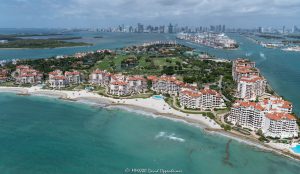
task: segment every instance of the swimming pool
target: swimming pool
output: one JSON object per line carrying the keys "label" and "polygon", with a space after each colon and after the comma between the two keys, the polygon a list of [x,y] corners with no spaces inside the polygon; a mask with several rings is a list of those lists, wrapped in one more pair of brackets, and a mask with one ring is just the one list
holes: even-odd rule
{"label": "swimming pool", "polygon": [[164,100],[164,96],[160,95],[155,95],[151,97],[154,99],[160,100]]}
{"label": "swimming pool", "polygon": [[293,152],[300,154],[300,144],[298,144],[298,145],[292,148]]}

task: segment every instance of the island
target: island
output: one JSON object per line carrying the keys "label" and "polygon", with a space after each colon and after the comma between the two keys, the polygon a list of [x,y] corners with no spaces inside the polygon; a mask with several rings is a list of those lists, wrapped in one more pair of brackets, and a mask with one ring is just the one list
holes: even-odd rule
{"label": "island", "polygon": [[292,151],[293,147],[299,146],[299,133],[300,119],[293,112],[293,104],[277,95],[267,83],[267,81],[260,73],[254,62],[243,58],[238,58],[232,61],[225,60],[212,57],[208,59],[207,53],[204,60],[202,55],[194,54],[195,50],[189,47],[172,42],[154,42],[136,46],[132,46],[115,50],[99,50],[56,58],[18,60],[13,62],[7,62],[0,68],[0,91],[15,92],[21,95],[42,95],[57,96],[64,100],[78,101],[87,100],[94,102],[106,100],[109,105],[131,107],[135,109],[143,109],[158,116],[174,118],[202,126],[208,131],[211,131],[243,140],[259,147],[295,158],[300,159],[300,155]]}
{"label": "island", "polygon": [[202,33],[193,34],[187,33],[180,33],[177,35],[177,39],[190,41],[194,43],[200,44],[206,46],[214,48],[231,50],[232,49],[237,49],[239,46],[236,41],[230,38],[224,33],[218,33],[204,32]]}
{"label": "island", "polygon": [[[11,35],[0,35],[0,48],[51,48],[64,47],[85,46],[89,46],[93,44],[81,42],[76,42],[64,41],[66,40],[70,40],[81,39],[81,37],[51,37],[44,39],[39,38],[39,37],[44,36],[58,36],[61,34],[15,34]],[[36,38],[31,38],[33,37],[38,37]]]}

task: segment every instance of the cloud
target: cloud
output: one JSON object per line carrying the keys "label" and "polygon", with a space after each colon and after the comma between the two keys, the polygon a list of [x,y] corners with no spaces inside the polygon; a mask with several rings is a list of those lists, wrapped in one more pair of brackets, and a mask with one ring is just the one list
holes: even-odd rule
{"label": "cloud", "polygon": [[[294,0],[229,0],[153,0],[149,1],[141,0],[8,0],[1,0],[0,13],[0,22],[6,22],[10,23],[27,21],[29,25],[36,21],[35,25],[54,25],[77,26],[110,25],[114,25],[122,23],[127,24],[141,22],[158,23],[173,22],[181,24],[194,25],[200,25],[201,23],[210,24],[207,22],[222,22],[226,24],[238,24],[234,21],[240,22],[246,19],[256,20],[257,25],[261,25],[270,21],[274,22],[274,18],[281,20],[276,23],[289,21],[297,23],[296,17],[300,15],[300,0]],[[246,20],[242,25],[246,25]],[[256,22],[249,22],[253,24]]]}

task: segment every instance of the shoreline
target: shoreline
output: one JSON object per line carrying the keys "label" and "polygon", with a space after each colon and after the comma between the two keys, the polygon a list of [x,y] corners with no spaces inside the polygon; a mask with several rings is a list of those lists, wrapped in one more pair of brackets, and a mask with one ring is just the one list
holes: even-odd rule
{"label": "shoreline", "polygon": [[164,100],[159,100],[151,98],[141,99],[142,98],[132,99],[115,99],[99,95],[91,92],[81,91],[48,90],[41,89],[38,87],[33,87],[29,88],[23,87],[0,87],[0,93],[13,93],[17,95],[31,96],[41,96],[53,98],[57,98],[62,100],[81,103],[89,105],[93,105],[98,106],[109,109],[120,109],[145,115],[149,115],[155,118],[162,118],[171,120],[176,121],[180,121],[195,127],[197,127],[206,132],[226,137],[248,145],[254,147],[261,149],[266,152],[270,152],[290,158],[296,160],[300,161],[300,154],[293,153],[290,145],[283,144],[277,143],[263,143],[251,137],[232,132],[228,132],[224,130],[213,120],[200,114],[189,114],[183,113],[174,109],[167,104]]}

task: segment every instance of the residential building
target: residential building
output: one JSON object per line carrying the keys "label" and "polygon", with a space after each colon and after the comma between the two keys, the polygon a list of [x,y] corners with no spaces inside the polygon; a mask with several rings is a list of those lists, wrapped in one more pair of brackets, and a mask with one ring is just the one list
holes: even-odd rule
{"label": "residential building", "polygon": [[291,138],[298,137],[298,128],[295,116],[292,115],[287,113],[277,112],[273,112],[275,113],[267,113],[266,115],[265,124],[263,128],[263,132],[267,137],[280,138]]}
{"label": "residential building", "polygon": [[128,84],[128,89],[130,93],[142,93],[146,91],[147,89],[147,81],[144,77],[140,76],[130,76],[132,77],[128,77],[126,80]]}
{"label": "residential building", "polygon": [[255,76],[259,76],[259,72],[257,68],[255,66],[255,62],[252,62],[247,59],[243,59],[239,58],[239,59],[233,61],[232,70],[232,74],[233,78],[235,81],[239,81],[241,77],[249,77],[253,75]]}
{"label": "residential building", "polygon": [[147,79],[152,81],[152,90],[158,93],[174,95],[177,96],[181,90],[181,89],[186,88],[191,88],[195,89],[198,87],[190,85],[181,81],[177,80],[175,76],[168,76],[164,75],[160,77],[152,76],[148,76]]}
{"label": "residential building", "polygon": [[80,72],[76,71],[70,71],[72,72],[66,71],[64,74],[69,84],[80,84],[81,82],[81,76]]}
{"label": "residential building", "polygon": [[241,77],[239,81],[238,82],[237,94],[236,97],[239,98],[246,100],[255,100],[258,98],[256,97],[262,96],[265,92],[266,87],[267,83],[266,80],[262,77],[257,76],[253,75],[254,76],[245,77]]}
{"label": "residential building", "polygon": [[20,65],[16,67],[15,75],[16,83],[23,84],[32,84],[41,83],[43,75],[38,71],[29,67],[29,66]]}
{"label": "residential building", "polygon": [[109,89],[109,94],[114,95],[121,96],[128,95],[130,94],[128,88],[128,83],[124,81],[116,81],[111,83],[110,82]]}
{"label": "residential building", "polygon": [[6,69],[0,69],[0,83],[6,82],[8,79],[8,70]]}
{"label": "residential building", "polygon": [[293,106],[291,102],[284,100],[280,97],[272,96],[267,99],[265,99],[261,102],[266,108],[266,110],[270,111],[274,111],[288,113],[292,113]]}
{"label": "residential building", "polygon": [[227,121],[231,122],[232,124],[241,126],[256,131],[261,129],[266,136],[275,137],[281,138],[294,137],[298,135],[298,128],[299,127],[295,126],[296,122],[295,117],[291,115],[293,106],[290,102],[286,101],[279,97],[271,96],[270,98],[262,100],[258,102],[238,101],[232,106],[230,115],[227,117]]}
{"label": "residential building", "polygon": [[90,77],[90,80],[92,84],[96,84],[102,86],[108,86],[111,80],[111,74],[106,71],[103,71],[98,69],[94,71],[93,71]]}
{"label": "residential building", "polygon": [[233,78],[235,81],[239,81],[242,77],[259,76],[259,73],[257,69],[249,66],[237,66],[234,72],[234,74]]}
{"label": "residential building", "polygon": [[[121,74],[112,74],[106,71],[104,71],[97,69],[90,76],[90,80],[92,84],[97,84],[101,86],[106,87],[108,88],[108,92],[114,95],[121,95],[136,94],[144,92],[147,90],[147,81],[144,77],[140,76],[125,76]],[[127,89],[126,90],[125,92],[118,92],[119,90],[123,91],[123,89]],[[127,86],[123,88],[124,84]],[[120,82],[125,82],[123,83]]]}
{"label": "residential building", "polygon": [[56,70],[54,71],[49,73],[49,78],[48,82],[50,87],[59,89],[64,88],[68,85],[68,81],[66,77],[63,75],[62,71],[58,70]]}
{"label": "residential building", "polygon": [[194,90],[190,89],[184,89],[180,91],[179,96],[179,101],[181,106],[186,108],[193,109],[210,110],[216,108],[225,108],[226,106],[223,99],[222,98],[221,93],[220,95],[217,91],[210,89],[203,89],[199,91]]}
{"label": "residential building", "polygon": [[238,101],[232,106],[230,115],[227,117],[227,121],[228,121],[236,125],[237,125],[253,130],[257,130],[262,128],[264,123],[264,111],[265,109],[260,103],[252,102]]}

